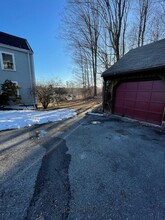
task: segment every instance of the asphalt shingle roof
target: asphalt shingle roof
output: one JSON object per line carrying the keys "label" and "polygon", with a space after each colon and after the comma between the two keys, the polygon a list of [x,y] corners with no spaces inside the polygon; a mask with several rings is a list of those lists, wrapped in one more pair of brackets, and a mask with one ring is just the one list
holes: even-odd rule
{"label": "asphalt shingle roof", "polygon": [[102,77],[106,77],[110,76],[121,75],[129,73],[129,74],[142,70],[154,69],[162,67],[165,67],[165,39],[158,41],[141,47],[134,49],[130,51],[126,54],[117,62],[104,72],[103,71]]}
{"label": "asphalt shingle roof", "polygon": [[27,50],[32,51],[32,50],[26,39],[15,36],[2,32],[0,32],[0,43],[3,44],[19,48]]}

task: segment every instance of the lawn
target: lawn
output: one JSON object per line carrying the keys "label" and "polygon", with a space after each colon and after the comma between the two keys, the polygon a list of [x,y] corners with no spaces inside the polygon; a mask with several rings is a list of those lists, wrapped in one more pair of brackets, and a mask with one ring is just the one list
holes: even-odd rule
{"label": "lawn", "polygon": [[[48,110],[53,110],[66,108],[73,109],[79,114],[80,113],[94,107],[94,106],[101,105],[101,98],[94,98],[90,99],[86,99],[72,100],[59,103],[58,105],[53,103],[50,103],[47,109]],[[39,110],[43,110],[42,106],[41,105],[40,103],[38,106]]]}

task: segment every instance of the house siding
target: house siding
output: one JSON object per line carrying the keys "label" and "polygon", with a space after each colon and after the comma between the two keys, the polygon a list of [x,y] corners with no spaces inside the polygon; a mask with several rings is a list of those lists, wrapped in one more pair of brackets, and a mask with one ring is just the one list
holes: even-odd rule
{"label": "house siding", "polygon": [[19,86],[21,86],[21,88],[19,92],[21,96],[21,103],[27,105],[34,105],[35,103],[35,99],[33,95],[31,95],[31,92],[34,88],[35,83],[34,74],[33,56],[32,53],[29,51],[20,51],[16,49],[15,50],[7,48],[0,46],[0,51],[12,53],[14,54],[15,63],[16,71],[13,71],[3,70],[0,62],[0,84],[1,84],[7,79],[13,81],[17,81]]}

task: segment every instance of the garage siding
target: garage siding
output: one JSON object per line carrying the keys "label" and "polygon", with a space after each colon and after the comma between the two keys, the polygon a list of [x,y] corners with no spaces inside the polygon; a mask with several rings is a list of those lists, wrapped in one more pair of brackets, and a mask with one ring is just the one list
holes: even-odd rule
{"label": "garage siding", "polygon": [[154,81],[149,81],[129,82],[125,82],[121,83],[117,86],[115,94],[115,98],[114,113],[119,115],[126,116],[136,119],[160,125],[162,121],[164,109],[165,107],[165,82],[164,82],[160,80],[156,80]]}

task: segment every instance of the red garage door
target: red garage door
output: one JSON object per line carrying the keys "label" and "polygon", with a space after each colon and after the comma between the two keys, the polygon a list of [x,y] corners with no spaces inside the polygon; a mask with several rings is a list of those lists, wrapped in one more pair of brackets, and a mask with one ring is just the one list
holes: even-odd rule
{"label": "red garage door", "polygon": [[164,110],[165,106],[165,82],[164,82],[160,80],[156,80],[154,81],[150,81],[128,82],[124,82],[118,85],[116,89],[115,96],[115,100],[114,113],[119,115],[126,116],[136,119],[156,124],[161,124]]}

